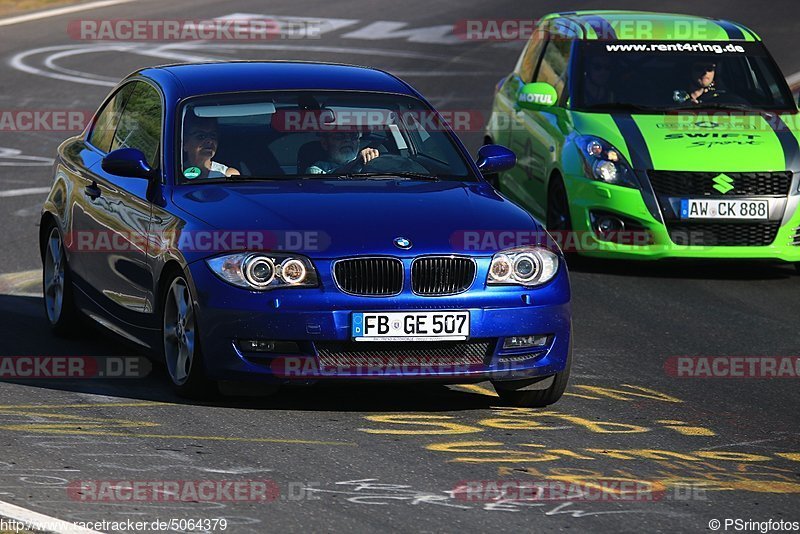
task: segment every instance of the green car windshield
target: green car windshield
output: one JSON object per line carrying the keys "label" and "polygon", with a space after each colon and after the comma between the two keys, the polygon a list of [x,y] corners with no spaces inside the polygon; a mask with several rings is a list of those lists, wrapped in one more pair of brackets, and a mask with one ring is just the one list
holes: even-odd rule
{"label": "green car windshield", "polygon": [[572,78],[572,107],[579,110],[612,112],[620,111],[648,113],[697,108],[716,108],[740,110],[796,112],[797,108],[783,76],[764,46],[758,42],[707,42],[685,43],[645,41],[580,41],[576,47],[577,56]]}

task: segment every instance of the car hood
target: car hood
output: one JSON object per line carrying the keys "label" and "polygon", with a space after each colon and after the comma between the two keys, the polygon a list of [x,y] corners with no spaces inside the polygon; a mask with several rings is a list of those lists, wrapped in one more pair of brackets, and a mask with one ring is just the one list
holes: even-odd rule
{"label": "car hood", "polygon": [[[399,256],[414,256],[431,253],[466,253],[488,255],[539,236],[543,230],[528,213],[501,196],[487,183],[431,182],[388,180],[297,180],[222,185],[197,185],[176,189],[172,201],[182,210],[220,231],[245,232],[264,232],[268,248],[293,250],[315,257],[334,258],[352,254],[389,254]],[[397,237],[408,239],[412,246],[405,252],[393,243]]]}
{"label": "car hood", "polygon": [[800,152],[796,133],[792,126],[797,122],[797,115],[774,115],[744,114],[736,112],[719,112],[711,114],[687,114],[671,115],[649,114],[601,114],[575,113],[575,129],[582,134],[595,135],[605,139],[625,154],[634,168],[680,171],[719,172],[739,172],[772,171],[792,169],[799,163]]}

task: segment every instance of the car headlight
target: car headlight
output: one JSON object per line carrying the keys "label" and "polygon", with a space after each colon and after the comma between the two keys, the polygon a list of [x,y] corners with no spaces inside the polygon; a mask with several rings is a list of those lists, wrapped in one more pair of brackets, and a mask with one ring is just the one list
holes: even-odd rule
{"label": "car headlight", "polygon": [[632,169],[620,152],[614,146],[602,139],[594,136],[577,136],[576,141],[577,147],[583,158],[585,171],[588,176],[602,182],[629,187],[638,188],[639,184]]}
{"label": "car headlight", "polygon": [[493,285],[519,285],[530,287],[541,285],[551,280],[557,274],[559,263],[559,255],[543,247],[521,247],[503,251],[494,255],[491,262],[486,284]]}
{"label": "car headlight", "polygon": [[296,287],[316,287],[318,283],[318,276],[315,268],[310,260],[302,256],[291,254],[245,252],[210,258],[205,261],[213,272],[221,279],[235,286],[259,291],[277,288]]}

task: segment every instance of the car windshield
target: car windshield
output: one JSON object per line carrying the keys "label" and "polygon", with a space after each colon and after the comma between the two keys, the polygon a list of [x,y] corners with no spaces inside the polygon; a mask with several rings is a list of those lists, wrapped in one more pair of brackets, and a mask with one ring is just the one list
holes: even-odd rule
{"label": "car windshield", "polygon": [[181,183],[204,183],[222,181],[321,179],[376,180],[382,179],[478,181],[450,136],[453,135],[435,112],[418,99],[396,94],[330,91],[283,91],[215,95],[193,98],[181,107],[182,126],[180,134],[181,155],[179,174]]}
{"label": "car windshield", "polygon": [[709,42],[687,43],[640,41],[622,41],[616,42],[582,41],[577,44],[576,74],[573,78],[572,108],[588,111],[629,111],[633,109],[639,112],[674,110],[697,108],[713,108],[747,110],[777,110],[796,113],[796,106],[784,78],[764,46],[758,42]]}

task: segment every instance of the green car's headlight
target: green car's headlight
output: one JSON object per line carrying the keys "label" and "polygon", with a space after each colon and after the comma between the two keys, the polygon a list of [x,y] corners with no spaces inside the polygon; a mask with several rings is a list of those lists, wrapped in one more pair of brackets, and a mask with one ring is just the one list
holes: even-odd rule
{"label": "green car's headlight", "polygon": [[227,282],[238,287],[260,291],[278,288],[295,287],[316,287],[319,283],[316,269],[308,258],[293,254],[267,253],[256,253],[247,252],[233,254],[207,259],[206,263],[218,277]]}
{"label": "green car's headlight", "polygon": [[520,285],[528,287],[538,286],[547,283],[557,274],[559,263],[559,255],[545,248],[533,246],[534,247],[521,247],[502,251],[495,254],[492,259],[487,279],[487,285]]}
{"label": "green car's headlight", "polygon": [[585,171],[588,176],[599,181],[611,184],[629,187],[638,188],[639,184],[632,169],[620,152],[612,145],[603,139],[593,136],[578,136],[575,141],[577,147],[583,158]]}

